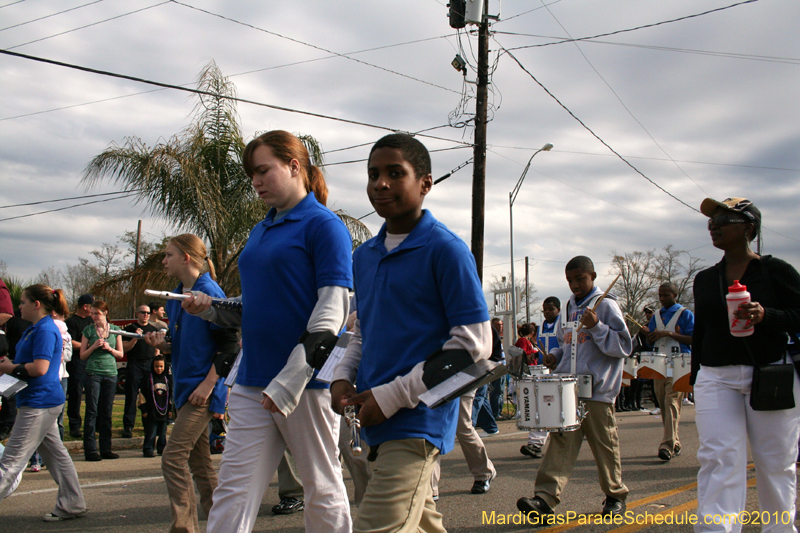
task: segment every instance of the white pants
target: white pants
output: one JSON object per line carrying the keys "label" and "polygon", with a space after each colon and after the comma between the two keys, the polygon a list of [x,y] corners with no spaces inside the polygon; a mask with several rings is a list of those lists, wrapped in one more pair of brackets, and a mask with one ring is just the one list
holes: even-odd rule
{"label": "white pants", "polygon": [[81,513],[86,510],[86,506],[75,467],[70,456],[60,438],[57,423],[57,419],[63,408],[63,404],[55,407],[43,408],[20,407],[9,439],[0,459],[0,501],[11,495],[18,485],[30,458],[37,449],[46,463],[48,471],[58,486],[57,500],[52,514],[64,517]]}
{"label": "white pants", "polygon": [[[797,457],[800,416],[800,381],[795,373],[794,392],[796,407],[790,410],[770,411],[753,411],[749,404],[753,367],[737,365],[720,367],[701,367],[695,384],[696,424],[699,432],[698,523],[695,527],[695,532],[740,532],[743,526],[731,519],[746,508],[746,479],[747,443],[749,439],[757,480],[759,511],[771,513],[771,521],[761,527],[763,532],[797,532],[793,525],[795,510],[796,488],[795,462]],[[715,519],[722,524],[704,523],[705,518],[710,521]],[[782,515],[790,518],[787,524],[780,520]]]}
{"label": "white pants", "polygon": [[248,533],[252,530],[265,490],[275,474],[287,445],[291,450],[304,488],[305,508],[305,529],[310,533],[349,533],[352,528],[349,505],[338,456],[339,416],[332,411],[329,391],[321,389],[305,390],[296,409],[287,417],[266,411],[261,404],[262,388],[234,385],[229,398],[230,422],[219,473],[218,485],[213,496],[213,506],[209,515],[207,531],[211,533]]}
{"label": "white pants", "polygon": [[530,430],[528,436],[528,444],[543,448],[546,442],[549,432],[537,430]]}

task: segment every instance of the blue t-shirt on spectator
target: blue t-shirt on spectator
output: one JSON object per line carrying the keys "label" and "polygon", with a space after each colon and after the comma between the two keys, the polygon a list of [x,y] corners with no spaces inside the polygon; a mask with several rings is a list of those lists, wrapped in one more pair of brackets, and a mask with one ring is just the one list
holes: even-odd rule
{"label": "blue t-shirt on spectator", "polygon": [[16,345],[15,364],[22,364],[31,363],[38,359],[48,360],[50,364],[46,373],[41,376],[29,378],[27,382],[27,387],[19,391],[16,396],[17,406],[44,409],[58,406],[65,403],[65,395],[60,383],[59,374],[63,345],[63,341],[60,331],[50,316],[45,316],[26,330]]}

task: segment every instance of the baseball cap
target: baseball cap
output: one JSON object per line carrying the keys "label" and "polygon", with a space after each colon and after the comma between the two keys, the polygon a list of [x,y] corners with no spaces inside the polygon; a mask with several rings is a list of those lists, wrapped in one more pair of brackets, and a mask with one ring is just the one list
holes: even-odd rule
{"label": "baseball cap", "polygon": [[745,198],[734,197],[732,198],[727,198],[720,202],[710,198],[704,199],[700,207],[700,211],[708,217],[712,217],[717,209],[720,208],[733,212],[742,214],[755,225],[755,230],[757,235],[760,231],[761,221],[761,214],[759,209],[749,200]]}
{"label": "baseball cap", "polygon": [[89,294],[84,294],[79,297],[78,302],[78,307],[88,304],[90,305],[94,303],[94,299],[93,295]]}

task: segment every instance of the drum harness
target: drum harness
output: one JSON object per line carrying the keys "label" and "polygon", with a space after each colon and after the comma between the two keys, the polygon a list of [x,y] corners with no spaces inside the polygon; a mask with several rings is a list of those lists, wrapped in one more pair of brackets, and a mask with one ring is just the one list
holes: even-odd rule
{"label": "drum harness", "polygon": [[[673,377],[674,360],[674,356],[681,352],[680,342],[671,337],[663,337],[655,341],[655,348],[656,352],[668,355],[669,359],[669,363],[667,369],[666,377],[669,378]],[[656,312],[654,316],[656,323],[656,331],[667,331],[676,332],[677,323],[686,307],[680,307],[673,315],[665,326],[663,322],[660,311]]]}

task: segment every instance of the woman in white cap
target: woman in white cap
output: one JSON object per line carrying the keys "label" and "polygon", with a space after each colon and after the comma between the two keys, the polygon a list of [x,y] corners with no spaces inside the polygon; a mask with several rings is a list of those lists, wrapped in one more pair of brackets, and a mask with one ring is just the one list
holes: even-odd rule
{"label": "woman in white cap", "polygon": [[[761,213],[748,199],[729,198],[721,202],[706,198],[701,205],[701,212],[709,217],[708,226],[713,246],[724,251],[724,257],[718,264],[699,273],[694,281],[695,315],[696,319],[692,345],[692,379],[696,404],[696,422],[699,435],[698,522],[694,529],[699,532],[715,531],[738,532],[742,527],[739,515],[745,508],[747,488],[747,445],[749,441],[755,465],[762,531],[796,532],[794,525],[796,490],[795,462],[800,428],[800,381],[794,371],[794,408],[768,411],[752,409],[750,402],[754,365],[761,367],[782,361],[786,353],[787,333],[800,331],[800,275],[791,265],[777,258],[760,254]],[[728,288],[737,280],[751,293],[751,302],[739,306],[734,315],[755,325],[753,334],[748,337],[735,337],[730,333],[726,299]],[[751,241],[758,239],[757,251],[751,250]]]}

